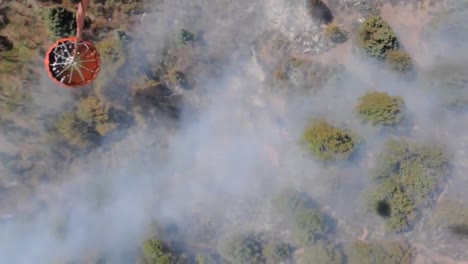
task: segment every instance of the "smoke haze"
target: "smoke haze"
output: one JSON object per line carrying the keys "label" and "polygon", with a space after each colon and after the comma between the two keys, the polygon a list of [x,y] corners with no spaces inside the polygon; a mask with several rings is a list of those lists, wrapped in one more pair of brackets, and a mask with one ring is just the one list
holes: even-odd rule
{"label": "smoke haze", "polygon": [[[46,182],[39,185],[27,207],[34,209],[26,215],[15,215],[1,223],[0,240],[0,263],[50,263],[104,254],[110,263],[134,263],[142,242],[156,223],[173,228],[177,238],[193,244],[207,236],[213,243],[231,233],[252,230],[278,233],[289,239],[289,234],[278,231],[277,220],[271,209],[271,199],[284,188],[291,187],[307,191],[326,213],[338,220],[336,239],[353,240],[361,231],[361,223],[383,223],[378,217],[363,211],[362,191],[369,185],[369,169],[385,138],[392,136],[388,132],[376,133],[374,129],[362,125],[354,113],[357,100],[368,91],[376,90],[403,97],[410,117],[408,130],[396,131],[395,135],[435,142],[445,146],[455,167],[455,172],[450,183],[450,192],[463,194],[465,176],[461,175],[466,162],[465,149],[468,142],[465,133],[467,116],[465,112],[447,112],[441,105],[438,97],[426,89],[423,74],[413,80],[407,80],[387,69],[380,69],[368,59],[358,55],[344,61],[345,67],[341,82],[329,82],[322,90],[302,82],[296,86],[309,89],[276,89],[267,81],[276,65],[264,65],[260,57],[265,56],[258,47],[267,32],[275,32],[285,39],[282,49],[276,50],[277,54],[267,54],[278,60],[290,52],[302,52],[312,58],[316,47],[323,44],[323,37],[315,37],[322,29],[308,16],[304,1],[270,0],[259,1],[195,0],[175,0],[171,1],[156,1],[148,7],[149,12],[129,35],[142,44],[143,54],[157,61],[165,47],[172,43],[181,28],[202,32],[206,45],[199,59],[207,61],[214,57],[224,62],[222,66],[216,65],[214,70],[196,69],[200,72],[195,89],[182,91],[181,115],[176,125],[162,117],[157,128],[131,127],[123,140],[74,159],[60,183]],[[303,147],[299,141],[309,119],[322,117],[339,126],[347,128],[366,140],[366,146],[359,149],[357,157],[333,167],[317,162]],[[76,91],[58,91],[45,77],[41,79],[43,90],[37,92],[33,105],[43,116],[54,115],[69,108]],[[425,39],[428,46],[437,42],[437,37]]]}

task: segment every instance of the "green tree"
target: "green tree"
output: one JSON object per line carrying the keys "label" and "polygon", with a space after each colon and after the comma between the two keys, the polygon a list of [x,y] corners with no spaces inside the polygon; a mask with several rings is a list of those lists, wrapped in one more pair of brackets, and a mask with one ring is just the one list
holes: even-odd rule
{"label": "green tree", "polygon": [[235,264],[252,263],[252,264],[264,262],[263,249],[263,241],[258,234],[249,233],[247,234],[241,234],[235,235],[229,238],[225,241],[221,243],[219,251],[223,257]]}
{"label": "green tree", "polygon": [[367,92],[364,96],[360,97],[357,107],[357,112],[361,118],[364,122],[368,122],[373,125],[382,125],[387,126],[394,125],[400,122],[403,116],[403,111],[404,103],[403,99],[399,96],[391,96],[384,92]]}
{"label": "green tree", "polygon": [[366,241],[355,240],[346,246],[346,250],[347,260],[349,264],[377,264],[381,263],[390,264],[412,264],[415,256],[415,250],[407,241],[396,241],[374,242],[364,242]]}
{"label": "green tree", "polygon": [[80,119],[75,113],[71,112],[67,112],[61,117],[57,120],[56,124],[56,128],[61,135],[72,145],[81,148],[86,148],[92,146],[96,141],[99,137],[95,130],[91,127],[85,122]]}
{"label": "green tree", "polygon": [[416,210],[417,206],[425,206],[434,195],[441,177],[447,172],[448,159],[440,148],[418,144],[404,140],[396,140],[392,139],[386,142],[385,150],[378,158],[376,167],[373,173],[377,182],[377,186],[370,196],[370,205],[373,210],[377,210],[379,203],[383,201],[389,205],[391,213],[387,223],[389,230],[399,232],[407,230],[416,218],[417,211]]}
{"label": "green tree", "polygon": [[212,255],[201,254],[197,254],[195,257],[195,264],[217,264],[218,262],[215,257],[211,256]]}
{"label": "green tree", "polygon": [[383,182],[372,195],[370,201],[372,208],[378,211],[378,205],[383,202],[389,206],[388,210],[389,210],[387,217],[389,217],[386,223],[387,230],[398,232],[406,231],[410,225],[416,218],[416,207],[414,202],[403,188],[401,183],[395,178],[390,178],[383,181]]}
{"label": "green tree", "polygon": [[291,245],[287,243],[269,242],[264,246],[263,250],[263,254],[265,257],[267,263],[275,264],[276,263],[280,263],[289,259],[290,259],[293,253],[294,249]]}
{"label": "green tree", "polygon": [[313,209],[307,208],[299,208],[294,215],[295,219],[294,234],[296,241],[300,244],[306,246],[313,244],[320,236],[325,235],[328,230],[324,216],[319,212]]}
{"label": "green tree", "polygon": [[344,260],[343,254],[336,246],[330,243],[326,242],[319,242],[315,244],[304,249],[304,253],[300,259],[298,264],[339,264],[343,263],[343,258]]}
{"label": "green tree", "polygon": [[293,212],[299,208],[305,207],[306,208],[311,207],[312,203],[312,199],[307,193],[294,189],[290,188],[286,188],[281,191],[274,197],[272,202],[275,209],[280,212],[289,214]]}
{"label": "green tree", "polygon": [[108,103],[101,101],[97,96],[91,96],[81,100],[78,104],[77,111],[77,115],[80,119],[89,124],[89,126],[94,127],[99,134],[103,136],[110,132],[118,127],[118,122],[124,122],[127,118],[126,114],[121,110],[119,110],[112,106]]}
{"label": "green tree", "polygon": [[178,43],[182,44],[183,45],[188,45],[193,43],[197,38],[196,34],[186,29],[181,29],[178,36]]}
{"label": "green tree", "polygon": [[326,38],[330,40],[334,43],[345,43],[348,38],[348,33],[340,27],[337,23],[333,22],[332,22],[325,27],[325,29],[324,33]]}
{"label": "green tree", "polygon": [[304,135],[304,140],[309,148],[318,158],[326,160],[335,159],[347,159],[354,151],[356,144],[356,137],[347,131],[337,128],[331,125],[325,120],[322,119],[311,123],[306,129]]}
{"label": "green tree", "polygon": [[[76,34],[76,22],[75,13],[70,11],[63,7],[53,7],[47,10],[46,17],[46,23],[50,31],[54,36],[59,38],[64,37],[71,36]],[[85,28],[88,28],[91,22],[87,17],[85,20]]]}
{"label": "green tree", "polygon": [[176,69],[173,69],[168,72],[167,76],[171,84],[176,85],[178,85],[184,88],[187,88],[188,86],[187,79],[186,81],[185,75],[183,72]]}
{"label": "green tree", "polygon": [[385,59],[389,51],[399,49],[400,44],[395,34],[388,23],[379,16],[373,15],[366,18],[365,20],[360,26],[358,30],[358,37],[359,45],[366,51],[368,55],[381,59]]}
{"label": "green tree", "polygon": [[144,241],[142,249],[147,264],[172,264],[176,263],[177,257],[174,251],[169,244],[157,239],[149,239]]}
{"label": "green tree", "polygon": [[413,64],[411,58],[405,51],[399,50],[390,50],[387,55],[386,59],[393,69],[398,71],[401,72],[406,72],[410,71],[413,67]]}

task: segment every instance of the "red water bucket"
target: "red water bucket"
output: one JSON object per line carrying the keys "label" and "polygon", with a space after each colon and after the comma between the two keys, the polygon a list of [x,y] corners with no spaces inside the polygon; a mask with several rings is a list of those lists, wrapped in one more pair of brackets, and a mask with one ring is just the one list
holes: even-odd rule
{"label": "red water bucket", "polygon": [[92,43],[88,41],[83,41],[78,44],[76,58],[73,57],[73,52],[75,48],[76,37],[66,37],[58,40],[49,48],[45,56],[44,63],[49,76],[52,80],[64,87],[80,88],[89,84],[96,79],[99,73],[101,61],[99,53]]}

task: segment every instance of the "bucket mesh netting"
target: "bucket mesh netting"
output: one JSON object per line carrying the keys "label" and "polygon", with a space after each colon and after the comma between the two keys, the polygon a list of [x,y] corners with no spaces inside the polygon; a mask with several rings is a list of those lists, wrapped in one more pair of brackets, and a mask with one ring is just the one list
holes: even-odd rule
{"label": "bucket mesh netting", "polygon": [[73,50],[74,52],[76,38],[74,37],[60,39],[50,47],[46,54],[45,61],[45,66],[50,78],[62,86],[78,88],[89,84],[94,80],[95,80],[99,72],[101,63],[99,54],[93,44],[87,41],[80,42],[78,46],[76,58],[73,57]]}

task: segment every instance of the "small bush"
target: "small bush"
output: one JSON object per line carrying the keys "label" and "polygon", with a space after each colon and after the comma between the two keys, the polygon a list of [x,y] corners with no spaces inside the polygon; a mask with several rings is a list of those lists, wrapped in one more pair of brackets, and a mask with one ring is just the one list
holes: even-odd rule
{"label": "small bush", "polygon": [[295,221],[295,225],[294,232],[296,241],[301,245],[307,246],[310,245],[327,232],[328,228],[325,222],[325,218],[317,211],[313,209],[305,208],[300,208],[294,213]]}
{"label": "small bush", "polygon": [[313,123],[307,127],[304,136],[305,141],[312,152],[318,157],[325,160],[334,159],[348,159],[354,150],[356,142],[356,138],[348,132],[330,125],[326,120],[320,120]]}
{"label": "small bush", "polygon": [[181,71],[179,71],[175,69],[168,71],[168,78],[171,84],[180,86],[186,88],[187,86],[187,82],[185,76],[185,74]]}
{"label": "small bush", "polygon": [[343,254],[336,246],[330,243],[323,242],[319,242],[311,246],[305,248],[302,256],[299,261],[300,264],[339,264],[343,263],[343,258],[344,260]]}
{"label": "small bush", "polygon": [[289,214],[293,212],[299,208],[306,208],[310,207],[312,202],[310,197],[307,193],[303,192],[293,189],[288,188],[281,191],[273,200],[273,205],[275,209],[282,213],[286,213]]}
{"label": "small bush", "polygon": [[56,123],[56,127],[58,131],[71,145],[76,146],[80,148],[86,148],[94,145],[95,141],[98,137],[96,131],[85,122],[80,119],[75,113],[70,112],[64,114]]}
{"label": "small bush", "polygon": [[325,31],[324,33],[326,38],[330,40],[334,43],[343,43],[347,41],[348,36],[347,32],[340,28],[338,24],[334,23],[330,23],[325,27]]}
{"label": "small bush", "polygon": [[398,96],[391,96],[384,92],[370,92],[359,98],[359,102],[357,106],[357,112],[361,118],[364,122],[368,122],[373,125],[383,125],[388,126],[398,124],[401,120],[403,116],[403,112],[404,102],[402,98]]}
{"label": "small bush", "polygon": [[356,240],[346,246],[346,250],[347,260],[349,264],[360,264],[383,263],[387,263],[412,264],[417,251],[406,241],[396,241],[374,242],[367,242]]}
{"label": "small bush", "polygon": [[16,84],[9,81],[0,80],[0,110],[3,114],[13,112],[20,112],[27,111],[28,102],[30,102],[31,98],[30,94],[27,93],[25,87]]}
{"label": "small bush", "polygon": [[178,36],[178,43],[184,45],[188,45],[193,43],[197,39],[196,34],[190,31],[185,29],[181,29]]}
{"label": "small bush", "polygon": [[396,35],[390,27],[390,25],[379,16],[372,15],[367,18],[360,26],[358,31],[359,45],[366,51],[368,55],[381,59],[385,59],[389,51],[399,49],[400,45]]}
{"label": "small bush", "polygon": [[260,263],[264,260],[263,253],[263,240],[256,234],[239,234],[241,235],[236,235],[223,242],[219,251],[223,257],[232,262],[237,264],[246,263]]}
{"label": "small bush", "polygon": [[392,50],[388,52],[386,59],[389,64],[393,69],[398,71],[401,72],[406,72],[410,71],[413,67],[412,61],[410,56],[405,52],[401,50]]}
{"label": "small bush", "polygon": [[117,40],[118,40],[123,43],[130,42],[132,39],[125,31],[121,30],[116,30],[114,33]]}
{"label": "small bush", "polygon": [[78,105],[77,114],[78,117],[92,127],[95,127],[101,136],[103,136],[117,127],[115,120],[113,120],[111,113],[113,109],[109,105],[102,102],[96,97],[92,96],[81,100]]}
{"label": "small bush", "polygon": [[195,263],[198,264],[215,264],[219,263],[215,257],[210,255],[202,254],[197,254],[195,257]]}
{"label": "small bush", "polygon": [[263,255],[265,256],[267,264],[268,263],[280,263],[289,259],[290,259],[293,253],[294,249],[292,246],[286,243],[281,243],[269,242],[269,243],[265,245],[263,251]]}
{"label": "small bush", "polygon": [[145,241],[144,241],[142,249],[143,253],[146,263],[151,264],[171,264],[176,262],[177,258],[176,254],[169,244],[166,243],[157,239],[150,239]]}

